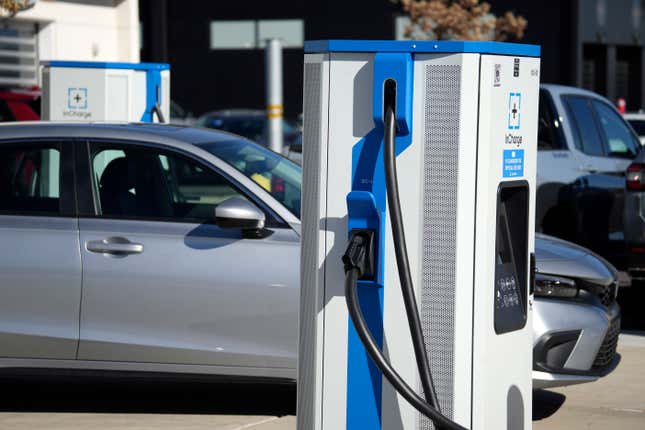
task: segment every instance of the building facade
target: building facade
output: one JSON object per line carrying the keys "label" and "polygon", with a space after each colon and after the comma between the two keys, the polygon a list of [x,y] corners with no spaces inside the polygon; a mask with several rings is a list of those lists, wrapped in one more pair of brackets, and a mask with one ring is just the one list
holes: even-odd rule
{"label": "building facade", "polygon": [[14,87],[38,85],[39,75],[39,61],[52,60],[106,61],[138,62],[140,58],[139,9],[138,0],[41,0],[36,2],[35,6],[12,17],[0,20],[0,87]]}
{"label": "building facade", "polygon": [[[316,1],[290,0],[271,2],[252,0],[244,2],[206,2],[195,0],[140,0],[141,20],[143,24],[142,60],[151,61],[166,61],[172,64],[173,100],[197,115],[209,110],[235,108],[264,108],[264,65],[263,40],[268,37],[280,37],[288,43],[284,53],[284,89],[285,111],[290,117],[300,114],[302,107],[303,40],[339,38],[368,39],[393,39],[401,35],[401,8],[389,0]],[[529,23],[523,42],[543,45],[542,82],[580,86],[599,92],[613,100],[624,97],[631,111],[645,106],[645,84],[643,80],[645,27],[644,0],[547,0],[540,2],[524,0],[489,0],[496,14],[511,10],[526,17]]]}

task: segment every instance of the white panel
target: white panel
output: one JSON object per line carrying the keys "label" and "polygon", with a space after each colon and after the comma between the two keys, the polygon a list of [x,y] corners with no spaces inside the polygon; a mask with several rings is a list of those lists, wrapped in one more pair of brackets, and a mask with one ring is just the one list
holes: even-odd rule
{"label": "white panel", "polygon": [[127,121],[129,117],[130,80],[131,73],[118,73],[118,71],[108,72],[106,84],[106,93],[108,96],[108,107],[106,111],[106,116],[105,120],[110,121]]}
{"label": "white panel", "polygon": [[304,270],[301,274],[300,309],[298,380],[298,428],[317,430],[322,429],[323,411],[323,385],[325,295],[324,284],[325,277],[326,237],[328,146],[329,54],[309,54],[305,56],[304,128],[303,137],[303,208],[301,264]]}
{"label": "white panel", "polygon": [[[531,429],[532,393],[531,389],[532,343],[532,321],[530,300],[527,321],[524,329],[500,335],[496,334],[494,328],[494,308],[495,244],[496,222],[486,221],[496,219],[496,198],[498,185],[502,180],[503,158],[503,150],[516,148],[505,141],[509,130],[509,97],[512,92],[522,92],[521,128],[511,132],[522,137],[521,149],[525,151],[524,176],[510,179],[523,179],[529,182],[530,190],[529,215],[535,212],[535,178],[539,76],[539,58],[521,58],[519,78],[514,76],[514,58],[509,56],[482,56],[481,72],[479,123],[479,138],[477,174],[477,198],[476,219],[481,221],[477,223],[475,259],[476,263],[473,355],[475,359],[473,363],[473,428],[506,428],[509,415],[521,413],[519,407],[508,408],[510,390],[515,385],[521,394],[524,413],[524,428]],[[534,221],[529,217],[529,250],[534,250]],[[500,79],[495,79],[495,66],[500,70]]]}
{"label": "white panel", "polygon": [[132,97],[130,101],[131,108],[129,121],[136,122],[140,122],[145,111],[147,102],[146,97],[146,72],[142,71],[134,71],[132,74]]}
{"label": "white panel", "polygon": [[71,68],[55,68],[49,70],[49,84],[45,91],[49,91],[49,119],[55,121],[85,121],[104,120],[106,116],[105,70],[101,69]]}
{"label": "white panel", "polygon": [[347,234],[347,210],[346,197],[351,187],[352,161],[352,147],[373,128],[372,111],[372,80],[373,54],[353,54],[331,53],[330,58],[330,80],[329,123],[334,125],[329,129],[329,145],[327,154],[329,161],[328,170],[326,226],[326,247],[327,257],[325,269],[325,332],[324,347],[325,351],[323,392],[324,400],[323,418],[325,429],[344,428],[346,420],[347,343],[348,325],[348,316],[344,292],[344,272],[341,259],[345,246]]}
{"label": "white panel", "polygon": [[162,91],[161,98],[161,108],[165,119],[168,123],[170,120],[170,100],[171,102],[170,71],[161,71],[162,86],[161,84]]}

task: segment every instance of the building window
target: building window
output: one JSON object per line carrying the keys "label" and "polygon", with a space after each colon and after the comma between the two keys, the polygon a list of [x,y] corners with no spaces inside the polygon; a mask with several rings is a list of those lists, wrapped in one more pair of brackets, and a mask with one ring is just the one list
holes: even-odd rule
{"label": "building window", "polygon": [[300,19],[286,19],[284,20],[247,20],[225,21],[212,21],[210,24],[210,46],[212,50],[251,49],[257,49],[264,48],[266,40],[272,38],[276,38],[281,39],[285,48],[302,48],[304,39],[304,22]]}

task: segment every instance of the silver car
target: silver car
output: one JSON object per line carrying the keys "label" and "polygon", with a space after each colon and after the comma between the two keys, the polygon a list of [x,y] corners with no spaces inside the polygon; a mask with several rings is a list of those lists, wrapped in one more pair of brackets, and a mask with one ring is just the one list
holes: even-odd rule
{"label": "silver car", "polygon": [[613,371],[620,361],[616,351],[620,328],[620,308],[616,301],[619,285],[616,269],[603,258],[580,246],[549,236],[537,234],[535,245],[537,272],[535,282],[533,312],[534,346],[534,367],[533,378],[534,388],[543,388],[591,382]]}
{"label": "silver car", "polygon": [[[0,264],[0,366],[189,373],[295,380],[296,370],[300,240],[300,168],[289,160],[238,136],[210,130],[160,125],[23,123],[0,126],[0,227],[3,239]],[[614,273],[600,259],[581,256],[590,254],[564,242],[537,239],[539,273],[569,278],[580,289],[575,297],[551,298],[566,290],[560,282],[539,280],[541,297],[535,297],[536,352],[546,351],[546,359],[535,361],[542,371],[538,378],[561,383],[593,379],[593,364],[608,343],[615,352],[614,338],[609,337],[610,320],[617,307],[598,304],[591,296],[599,293],[589,285],[611,285]],[[547,340],[543,349],[538,348],[544,338],[574,331],[581,335],[561,367],[561,348]],[[558,375],[574,371],[576,377]]]}

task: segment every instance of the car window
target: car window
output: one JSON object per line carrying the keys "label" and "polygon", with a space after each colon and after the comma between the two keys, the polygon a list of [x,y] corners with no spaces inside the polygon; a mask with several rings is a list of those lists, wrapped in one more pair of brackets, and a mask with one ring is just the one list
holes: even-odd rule
{"label": "car window", "polygon": [[640,136],[645,136],[645,120],[639,120],[629,119],[628,121],[636,133]]}
{"label": "car window", "polygon": [[99,197],[100,207],[98,211],[100,216],[123,218],[135,218],[168,220],[178,222],[214,222],[215,206],[232,197],[247,198],[238,188],[225,177],[214,170],[186,156],[177,153],[144,146],[99,144],[92,144],[91,155],[95,192]]}
{"label": "car window", "polygon": [[575,145],[579,150],[588,155],[595,156],[605,156],[602,140],[590,105],[591,101],[589,97],[579,96],[563,96],[564,100],[570,113]]}
{"label": "car window", "polygon": [[605,103],[597,100],[593,100],[592,104],[594,108],[604,136],[607,148],[607,154],[610,156],[626,158],[633,158],[638,152],[638,148],[640,145],[627,124],[625,123],[624,119],[609,106]]}
{"label": "car window", "polygon": [[9,213],[32,214],[57,214],[61,213],[60,202],[60,148],[56,145],[31,145],[26,143],[18,146],[0,146],[0,212]]}
{"label": "car window", "polygon": [[15,121],[15,117],[11,111],[6,101],[1,99],[0,100],[0,122],[10,122]]}
{"label": "car window", "polygon": [[550,94],[544,90],[540,90],[539,111],[538,138],[538,150],[557,150],[566,149],[560,119],[556,111]]}
{"label": "car window", "polygon": [[254,181],[268,192],[292,213],[300,219],[302,169],[299,166],[287,159],[263,147],[241,139],[233,139],[228,141],[201,144],[197,145],[220,158]]}

